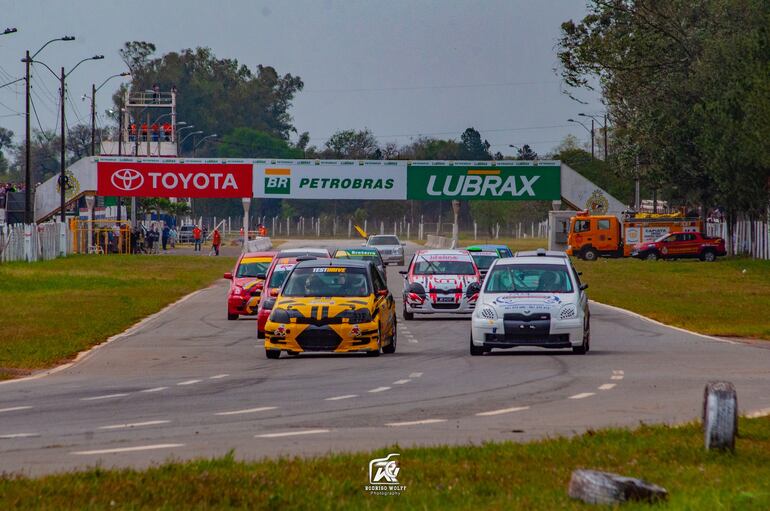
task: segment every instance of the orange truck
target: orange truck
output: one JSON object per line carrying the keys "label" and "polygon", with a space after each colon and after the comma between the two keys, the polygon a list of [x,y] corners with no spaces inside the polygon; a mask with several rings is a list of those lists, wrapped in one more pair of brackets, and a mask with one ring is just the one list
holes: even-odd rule
{"label": "orange truck", "polygon": [[584,210],[570,219],[567,254],[589,261],[595,260],[599,257],[629,257],[636,244],[652,241],[671,232],[700,232],[703,224],[699,218],[686,217],[680,213],[670,214],[648,214],[640,213],[624,214],[621,218],[611,215],[591,215]]}

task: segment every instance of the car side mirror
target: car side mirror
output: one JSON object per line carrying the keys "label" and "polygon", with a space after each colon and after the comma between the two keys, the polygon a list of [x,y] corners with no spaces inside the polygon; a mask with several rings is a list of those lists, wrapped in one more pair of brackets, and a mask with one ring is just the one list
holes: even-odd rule
{"label": "car side mirror", "polygon": [[405,247],[407,245],[405,244],[407,243],[403,242],[402,241],[401,246]]}
{"label": "car side mirror", "polygon": [[587,287],[589,287],[587,283],[585,283],[580,285],[580,290],[585,290],[589,288]]}
{"label": "car side mirror", "polygon": [[399,272],[398,273],[404,276],[408,275],[408,271],[406,270],[399,270]]}
{"label": "car side mirror", "polygon": [[379,290],[376,292],[377,296],[385,297],[388,295],[389,291],[386,289],[381,289],[383,290]]}
{"label": "car side mirror", "polygon": [[583,274],[583,273],[584,272],[580,271],[576,273],[580,276],[584,275]]}
{"label": "car side mirror", "polygon": [[270,290],[270,296],[274,298],[279,296],[279,290],[275,288]]}
{"label": "car side mirror", "polygon": [[231,272],[227,272],[226,274],[225,272],[223,278],[225,279],[232,280],[233,278],[233,276]]}
{"label": "car side mirror", "polygon": [[256,277],[257,279],[264,280],[266,279],[266,274],[262,273],[263,274],[258,274]]}

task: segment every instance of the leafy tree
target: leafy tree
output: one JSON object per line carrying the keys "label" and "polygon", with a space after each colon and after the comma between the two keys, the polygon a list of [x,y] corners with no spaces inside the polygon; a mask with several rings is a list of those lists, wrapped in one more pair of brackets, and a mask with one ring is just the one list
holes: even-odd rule
{"label": "leafy tree", "polygon": [[292,146],[288,141],[248,127],[239,127],[219,140],[217,151],[218,156],[222,158],[257,158],[262,157],[285,158],[303,158],[303,153],[302,149]]}
{"label": "leafy tree", "polygon": [[377,140],[370,129],[366,128],[362,130],[344,130],[334,133],[325,144],[326,150],[321,154],[325,157],[334,158],[357,159],[381,159],[376,157],[379,148]]}
{"label": "leafy tree", "polygon": [[620,0],[609,2],[595,0],[589,3],[589,14],[578,23],[571,21],[563,23],[559,54],[562,67],[561,74],[569,86],[590,88],[593,78],[597,78],[613,124],[612,163],[619,173],[632,177],[639,175],[655,189],[663,187],[671,197],[687,203],[701,205],[703,215],[710,206],[720,203],[729,209],[753,212],[763,211],[767,203],[768,153],[766,139],[770,48],[767,28],[770,24],[770,4],[763,0],[715,0],[658,2],[650,0]]}
{"label": "leafy tree", "polygon": [[[134,41],[126,43],[120,53],[132,73],[131,90],[143,91],[158,83],[162,91],[169,91],[174,85],[178,92],[177,112],[178,118],[195,124],[197,128],[207,133],[227,134],[235,127],[249,127],[286,140],[294,129],[289,111],[295,94],[303,88],[301,78],[288,74],[280,76],[273,67],[258,65],[254,72],[234,59],[218,59],[209,48],[184,49],[179,52],[171,52],[154,59],[155,46],[151,43]],[[113,98],[116,105],[121,103],[122,88]]]}
{"label": "leafy tree", "polygon": [[491,160],[492,158],[489,152],[490,144],[487,140],[482,141],[480,134],[478,131],[471,127],[472,128],[467,128],[461,136],[461,141],[460,154],[463,159],[472,160]]}
{"label": "leafy tree", "polygon": [[530,146],[525,144],[517,150],[517,160],[528,160],[530,161],[538,159],[538,154],[532,150]]}

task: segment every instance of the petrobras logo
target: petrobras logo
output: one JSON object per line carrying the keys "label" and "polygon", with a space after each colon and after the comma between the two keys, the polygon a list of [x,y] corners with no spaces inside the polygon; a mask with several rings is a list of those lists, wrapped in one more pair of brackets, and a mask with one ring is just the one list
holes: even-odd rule
{"label": "petrobras logo", "polygon": [[465,175],[457,175],[447,174],[442,176],[434,174],[429,177],[426,193],[430,196],[443,196],[450,197],[461,196],[465,198],[472,197],[499,197],[508,196],[515,197],[524,196],[535,197],[533,186],[542,176],[510,175],[503,178],[499,169],[469,169]]}
{"label": "petrobras logo", "polygon": [[264,188],[265,194],[276,195],[289,195],[291,192],[291,168],[266,168],[264,171]]}
{"label": "petrobras logo", "polygon": [[129,168],[124,168],[116,171],[112,174],[111,179],[112,185],[119,190],[127,191],[133,191],[139,189],[144,183],[144,176],[139,171]]}

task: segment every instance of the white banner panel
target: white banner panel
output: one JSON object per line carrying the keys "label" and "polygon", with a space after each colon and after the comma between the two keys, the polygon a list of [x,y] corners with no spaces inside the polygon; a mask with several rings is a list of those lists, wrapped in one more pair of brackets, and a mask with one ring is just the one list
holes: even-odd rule
{"label": "white banner panel", "polygon": [[352,161],[306,160],[254,160],[253,197],[258,198],[328,199],[406,200],[407,186],[407,161]]}

